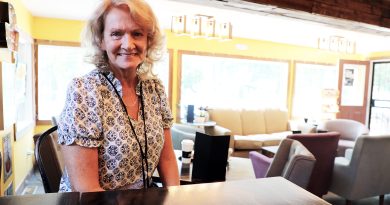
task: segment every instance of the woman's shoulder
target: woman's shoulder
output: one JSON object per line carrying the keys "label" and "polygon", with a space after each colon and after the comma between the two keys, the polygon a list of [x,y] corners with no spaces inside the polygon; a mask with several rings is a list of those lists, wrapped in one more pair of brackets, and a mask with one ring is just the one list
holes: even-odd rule
{"label": "woman's shoulder", "polygon": [[97,87],[102,84],[101,75],[101,71],[97,69],[95,69],[82,76],[79,76],[72,79],[71,85],[78,87],[82,87],[80,86],[87,87],[95,86]]}
{"label": "woman's shoulder", "polygon": [[153,77],[153,78],[142,79],[141,82],[143,87],[144,85],[146,89],[150,90],[154,90],[160,93],[161,92],[163,92],[165,88],[161,80],[157,77]]}

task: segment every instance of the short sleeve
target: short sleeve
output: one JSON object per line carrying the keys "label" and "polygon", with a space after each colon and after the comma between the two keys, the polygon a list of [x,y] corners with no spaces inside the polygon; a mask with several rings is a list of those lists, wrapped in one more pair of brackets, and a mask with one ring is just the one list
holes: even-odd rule
{"label": "short sleeve", "polygon": [[88,77],[76,78],[70,84],[67,91],[65,105],[58,122],[58,143],[68,145],[75,144],[86,147],[99,147],[102,143],[103,139],[102,134],[102,128],[101,117],[99,116],[100,110],[99,106],[98,87],[95,79]]}

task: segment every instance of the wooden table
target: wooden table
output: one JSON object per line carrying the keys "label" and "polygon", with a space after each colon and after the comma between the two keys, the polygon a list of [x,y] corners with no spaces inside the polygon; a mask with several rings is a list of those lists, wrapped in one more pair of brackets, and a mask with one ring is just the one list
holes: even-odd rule
{"label": "wooden table", "polygon": [[261,153],[266,156],[272,158],[273,158],[279,147],[280,146],[265,146],[261,147]]}
{"label": "wooden table", "polygon": [[17,205],[15,204],[32,205],[52,204],[65,205],[71,204],[78,205],[113,205],[132,204],[136,205],[140,204],[145,205],[163,205],[167,204],[172,205],[186,205],[231,204],[233,205],[238,204],[249,205],[253,204],[292,205],[329,205],[329,203],[281,177],[274,177],[270,178],[255,179],[213,183],[190,185],[165,188],[153,188],[145,190],[135,190],[113,191],[82,193],[50,194],[23,196],[13,196],[0,198],[0,205]]}

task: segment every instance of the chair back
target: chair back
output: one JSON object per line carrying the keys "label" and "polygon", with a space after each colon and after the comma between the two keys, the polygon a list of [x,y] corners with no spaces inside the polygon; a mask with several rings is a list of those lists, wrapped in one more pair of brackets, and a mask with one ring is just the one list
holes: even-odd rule
{"label": "chair back", "polygon": [[62,174],[64,165],[63,164],[62,156],[60,150],[60,146],[57,142],[57,125],[49,129],[39,136],[36,143],[35,148],[35,154],[36,162],[38,166],[42,180],[45,192],[48,193],[53,193],[58,192],[59,188],[60,181]]}
{"label": "chair back", "polygon": [[312,170],[315,164],[316,160],[312,153],[306,149],[307,148],[298,141],[289,139],[282,140],[271,164],[267,172],[266,177],[281,176],[303,188],[306,189],[310,179],[312,172]]}
{"label": "chair back", "polygon": [[319,125],[318,129],[323,129],[323,130],[339,132],[340,134],[340,139],[355,141],[357,137],[361,136],[360,135],[369,133],[369,129],[363,124],[357,121],[348,119],[332,119],[334,120],[330,120],[326,121]]}
{"label": "chair back", "polygon": [[374,196],[384,195],[390,193],[390,175],[388,174],[390,171],[390,165],[386,156],[390,156],[390,135],[363,135],[358,138],[352,153],[351,159],[340,157],[336,157],[335,166],[333,174],[332,184],[329,190],[350,200],[354,200]]}
{"label": "chair back", "polygon": [[312,173],[307,189],[310,192],[320,197],[321,197],[327,193],[330,186],[334,164],[334,161],[337,154],[337,150],[340,134],[337,132],[328,132],[326,133],[317,133],[299,134],[295,134],[287,136],[287,138],[296,140],[303,144],[314,156],[316,158],[316,162],[314,167]]}

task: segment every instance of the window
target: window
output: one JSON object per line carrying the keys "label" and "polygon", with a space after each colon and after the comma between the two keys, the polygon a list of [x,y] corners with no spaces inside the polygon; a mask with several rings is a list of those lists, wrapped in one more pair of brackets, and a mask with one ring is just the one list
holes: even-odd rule
{"label": "window", "polygon": [[181,107],[181,113],[183,114],[186,105],[192,104],[196,106],[203,106],[223,108],[246,108],[281,107],[285,108],[287,100],[288,74],[288,62],[282,62],[226,57],[206,56],[187,54],[182,54],[182,61],[181,90],[181,97],[180,101]]}
{"label": "window", "polygon": [[310,120],[318,120],[322,118],[322,107],[323,103],[322,92],[325,89],[338,89],[338,70],[336,66],[332,65],[323,65],[313,64],[297,63],[296,66],[294,92],[292,114],[292,119],[300,119],[307,118]]}
{"label": "window", "polygon": [[[81,76],[91,71],[95,66],[84,62],[84,58],[85,54],[84,49],[78,46],[48,45],[38,45],[38,115],[38,121],[45,120],[50,120],[54,116],[58,116],[61,112],[64,106],[66,96],[66,92],[68,85],[73,78],[77,76]],[[155,63],[153,71],[162,80],[168,96],[169,84],[169,53],[167,53],[160,62]]]}
{"label": "window", "polygon": [[84,53],[84,49],[80,47],[74,46],[46,45],[38,45],[38,107],[37,111],[38,121],[43,120],[49,120],[54,116],[58,116],[61,112],[64,106],[66,95],[67,86],[74,77],[84,75],[94,68],[94,66],[83,62]]}

